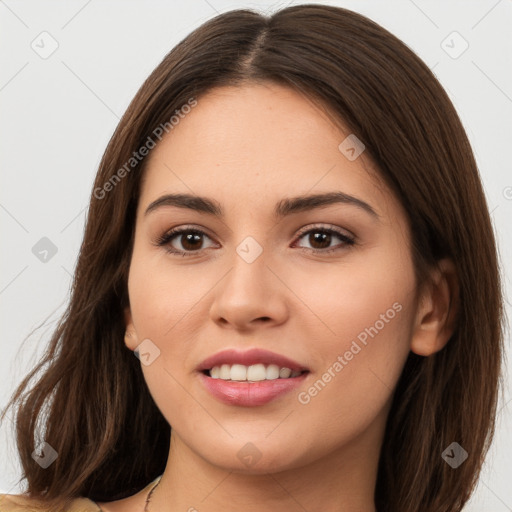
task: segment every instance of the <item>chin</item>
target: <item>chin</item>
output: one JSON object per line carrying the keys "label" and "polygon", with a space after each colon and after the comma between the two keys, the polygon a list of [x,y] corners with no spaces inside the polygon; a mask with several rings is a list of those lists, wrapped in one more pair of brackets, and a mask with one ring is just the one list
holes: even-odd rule
{"label": "chin", "polygon": [[215,444],[207,454],[204,450],[205,444],[201,444],[202,457],[211,464],[226,470],[241,474],[255,475],[281,472],[308,463],[304,459],[312,454],[301,454],[296,452],[297,445],[302,446],[299,442],[290,443],[288,447],[285,442],[281,442],[276,438],[273,443],[257,440],[253,442],[245,440],[251,437],[247,436],[244,440],[232,440],[226,445]]}

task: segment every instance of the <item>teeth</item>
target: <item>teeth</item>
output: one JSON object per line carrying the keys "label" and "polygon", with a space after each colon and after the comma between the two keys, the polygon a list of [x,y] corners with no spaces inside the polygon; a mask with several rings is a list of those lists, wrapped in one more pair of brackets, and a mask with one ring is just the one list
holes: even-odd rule
{"label": "teeth", "polygon": [[257,364],[255,365],[249,366],[247,369],[247,376],[246,380],[253,381],[261,381],[267,379],[265,366],[262,364]]}
{"label": "teeth", "polygon": [[278,366],[273,364],[268,366],[265,370],[265,376],[267,380],[271,380],[278,379],[280,376],[280,370]]}
{"label": "teeth", "polygon": [[246,380],[247,372],[247,367],[244,366],[239,364],[235,364],[231,366],[230,374],[230,378],[231,380],[240,381]]}
{"label": "teeth", "polygon": [[292,370],[284,367],[280,369],[279,373],[279,377],[282,378],[287,378],[291,376]]}
{"label": "teeth", "polygon": [[230,378],[230,365],[226,364],[222,364],[220,368],[219,378],[223,379],[224,380],[229,380]]}
{"label": "teeth", "polygon": [[279,369],[279,365],[271,364],[267,366],[263,364],[255,364],[248,367],[240,364],[221,364],[223,365],[213,367],[209,372],[210,377],[217,379],[237,381],[250,381],[254,382],[259,381],[291,378],[299,376],[303,372],[297,371],[293,371],[289,368],[283,367]]}

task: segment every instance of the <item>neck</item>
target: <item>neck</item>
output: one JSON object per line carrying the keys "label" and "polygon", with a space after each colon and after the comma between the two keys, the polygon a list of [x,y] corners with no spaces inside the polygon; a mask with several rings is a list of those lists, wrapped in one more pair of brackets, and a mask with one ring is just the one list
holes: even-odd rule
{"label": "neck", "polygon": [[176,433],[172,431],[168,462],[159,484],[152,496],[148,511],[171,512],[196,512],[207,508],[209,512],[225,511],[227,503],[231,508],[248,512],[259,512],[263,510],[270,512],[317,510],[326,510],[344,512],[375,512],[374,495],[380,449],[385,423],[374,424],[356,438],[351,440],[335,450],[330,450],[328,454],[304,465],[297,461],[291,468],[275,471],[270,467],[277,462],[260,467],[258,472],[240,469],[240,465],[229,467],[213,464],[190,449]]}

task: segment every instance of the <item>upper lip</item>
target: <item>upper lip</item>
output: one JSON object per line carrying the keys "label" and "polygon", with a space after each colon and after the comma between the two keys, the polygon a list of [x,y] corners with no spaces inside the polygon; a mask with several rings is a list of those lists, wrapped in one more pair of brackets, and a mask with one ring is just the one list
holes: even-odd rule
{"label": "upper lip", "polygon": [[227,349],[219,352],[205,359],[198,367],[198,371],[210,370],[215,366],[219,366],[223,364],[230,364],[228,365],[239,364],[249,366],[260,363],[268,365],[273,364],[291,369],[293,371],[307,371],[308,369],[299,363],[285,356],[262,349],[254,348],[245,351],[241,351],[234,349]]}

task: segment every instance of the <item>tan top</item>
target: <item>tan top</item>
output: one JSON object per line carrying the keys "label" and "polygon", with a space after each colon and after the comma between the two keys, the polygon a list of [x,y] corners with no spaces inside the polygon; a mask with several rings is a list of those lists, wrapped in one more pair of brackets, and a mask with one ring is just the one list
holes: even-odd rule
{"label": "tan top", "polygon": [[[19,494],[21,495],[0,494],[0,512],[31,512],[35,511],[40,512],[53,512],[48,508],[44,508],[38,500]],[[73,500],[66,512],[101,512],[102,510],[95,502],[87,498],[80,497]],[[143,491],[148,494],[152,486],[161,476],[148,484]]]}

